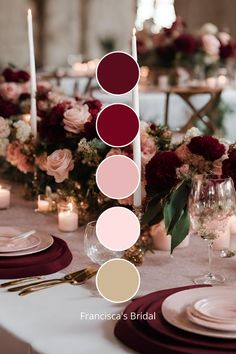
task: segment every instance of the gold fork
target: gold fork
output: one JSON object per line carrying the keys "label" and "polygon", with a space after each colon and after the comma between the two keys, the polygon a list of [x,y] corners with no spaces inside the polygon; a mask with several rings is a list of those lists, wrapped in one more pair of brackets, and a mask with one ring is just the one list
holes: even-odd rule
{"label": "gold fork", "polygon": [[43,284],[48,284],[48,285],[52,283],[66,281],[72,280],[75,276],[82,276],[95,269],[91,267],[92,268],[85,268],[75,272],[68,274],[61,278],[55,279],[44,280],[37,282],[35,282],[18,286],[11,288],[8,289],[9,292],[17,292],[29,287],[38,285]]}

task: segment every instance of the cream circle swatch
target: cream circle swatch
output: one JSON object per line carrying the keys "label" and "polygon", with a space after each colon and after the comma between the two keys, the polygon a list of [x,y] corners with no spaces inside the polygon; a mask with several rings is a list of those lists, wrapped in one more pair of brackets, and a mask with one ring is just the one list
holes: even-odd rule
{"label": "cream circle swatch", "polygon": [[140,285],[140,276],[138,271],[136,267],[130,262],[126,260],[122,259],[111,259],[103,264],[99,269],[96,278],[96,285],[99,292],[102,297],[111,302],[116,303],[121,303],[127,301],[131,299],[135,296],[139,289]]}
{"label": "cream circle swatch", "polygon": [[96,224],[96,234],[98,239],[103,246],[112,251],[123,251],[129,248],[135,244],[138,239],[140,235],[140,223],[138,219],[134,213],[128,209],[124,207],[111,207],[103,212],[99,217]]}
{"label": "cream circle swatch", "polygon": [[101,192],[108,197],[114,199],[121,199],[126,198],[133,194],[136,190],[140,182],[140,173],[138,168],[134,161],[128,157],[121,155],[114,155],[107,158],[101,162],[97,169],[96,174],[96,182]]}

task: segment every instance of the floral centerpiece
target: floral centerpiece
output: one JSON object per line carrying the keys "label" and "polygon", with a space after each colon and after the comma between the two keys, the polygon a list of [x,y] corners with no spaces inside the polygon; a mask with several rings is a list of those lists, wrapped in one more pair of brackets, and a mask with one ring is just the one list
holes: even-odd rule
{"label": "floral centerpiece", "polygon": [[224,31],[219,31],[215,25],[211,24],[205,24],[200,30],[195,33],[188,32],[186,25],[181,18],[177,18],[170,29],[163,28],[160,33],[155,34],[150,32],[145,29],[137,33],[138,43],[138,55],[140,65],[145,65],[152,69],[167,70],[182,67],[190,71],[192,71],[200,66],[204,69],[206,74],[218,65],[225,64],[230,60],[235,58],[236,50],[236,42],[231,37],[229,33]]}
{"label": "floral centerpiece", "polygon": [[[97,99],[85,99],[81,97],[72,98],[54,90],[48,82],[38,82],[37,93],[38,135],[36,141],[32,138],[29,117],[25,114],[30,112],[29,91],[29,77],[28,73],[9,68],[2,72],[0,87],[0,154],[3,162],[5,173],[10,170],[7,177],[12,177],[18,174],[27,186],[28,195],[44,193],[46,186],[50,186],[52,190],[61,198],[73,198],[77,204],[84,221],[92,216],[93,212],[99,212],[111,205],[118,203],[128,206],[132,204],[132,198],[116,201],[109,199],[100,192],[96,184],[95,175],[97,167],[105,157],[116,154],[123,154],[132,158],[132,145],[119,149],[112,148],[104,144],[97,135],[96,128],[96,118],[103,104]],[[141,138],[143,175],[147,164],[157,151],[165,150],[169,145],[171,136],[168,130],[145,122],[141,122]],[[145,183],[143,183],[143,198],[145,198]]]}
{"label": "floral centerpiece", "polygon": [[194,175],[199,174],[213,174],[219,176],[224,175],[232,178],[236,187],[236,147],[211,136],[200,136],[200,132],[196,128],[192,128],[187,133],[182,143],[170,146],[170,149],[156,153],[148,163],[145,170],[146,182],[146,189],[149,200],[143,220],[143,224],[154,225],[164,220],[167,233],[172,236],[171,245],[171,252],[179,245],[188,234],[190,225],[188,210],[188,202],[191,186],[191,182]]}

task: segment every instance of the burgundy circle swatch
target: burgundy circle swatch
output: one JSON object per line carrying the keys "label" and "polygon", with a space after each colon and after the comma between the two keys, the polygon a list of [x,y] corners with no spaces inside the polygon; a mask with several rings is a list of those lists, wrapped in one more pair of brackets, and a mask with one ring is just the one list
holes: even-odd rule
{"label": "burgundy circle swatch", "polygon": [[128,157],[121,155],[114,155],[107,158],[101,162],[97,169],[96,174],[96,182],[99,188],[103,194],[110,198],[115,199],[121,199],[126,198],[133,194],[137,188],[139,184],[140,180],[140,175],[139,170],[135,162]]}
{"label": "burgundy circle swatch", "polygon": [[96,126],[97,132],[100,138],[108,145],[115,147],[120,147],[125,146],[129,144],[134,140],[136,136],[139,131],[139,120],[134,110],[127,105],[123,104],[111,104],[103,109],[99,114],[96,122]]}
{"label": "burgundy circle swatch", "polygon": [[103,57],[99,63],[97,69],[96,73],[98,82],[102,89],[109,93],[117,95],[126,93],[130,91],[134,88],[137,83],[139,79],[139,67],[137,63],[132,56],[127,53],[123,52],[111,52]]}
{"label": "burgundy circle swatch", "polygon": [[112,251],[123,251],[129,248],[135,244],[139,237],[140,233],[140,223],[138,219],[134,213],[125,207],[121,207],[117,206],[108,209],[103,212],[99,217],[96,224],[96,234],[98,239],[103,246]]}

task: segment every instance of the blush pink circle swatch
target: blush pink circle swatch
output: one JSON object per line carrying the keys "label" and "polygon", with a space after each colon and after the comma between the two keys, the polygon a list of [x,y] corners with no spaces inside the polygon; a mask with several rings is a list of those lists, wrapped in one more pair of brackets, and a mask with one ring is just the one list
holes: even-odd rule
{"label": "blush pink circle swatch", "polygon": [[100,138],[108,145],[115,147],[120,147],[125,146],[129,144],[134,140],[136,136],[139,131],[139,120],[134,110],[127,105],[121,104],[115,103],[117,104],[112,104],[104,108],[99,114],[96,122],[96,126],[97,132]]}
{"label": "blush pink circle swatch", "polygon": [[98,239],[103,246],[110,250],[115,251],[123,251],[129,248],[135,244],[139,237],[140,233],[140,224],[138,219],[134,213],[128,209],[123,207],[113,207],[104,211],[99,217],[96,224],[96,234]]}
{"label": "blush pink circle swatch", "polygon": [[99,84],[106,92],[117,95],[126,93],[130,91],[134,88],[137,83],[139,79],[139,67],[137,63],[132,56],[127,53],[123,52],[111,52],[103,57],[99,63],[96,72],[97,80]]}
{"label": "blush pink circle swatch", "polygon": [[133,194],[137,188],[140,182],[140,175],[139,170],[137,166],[134,161],[127,157],[122,155],[116,155],[108,157],[102,161],[97,169],[96,174],[96,182],[101,192],[111,199],[121,199],[126,198]]}

